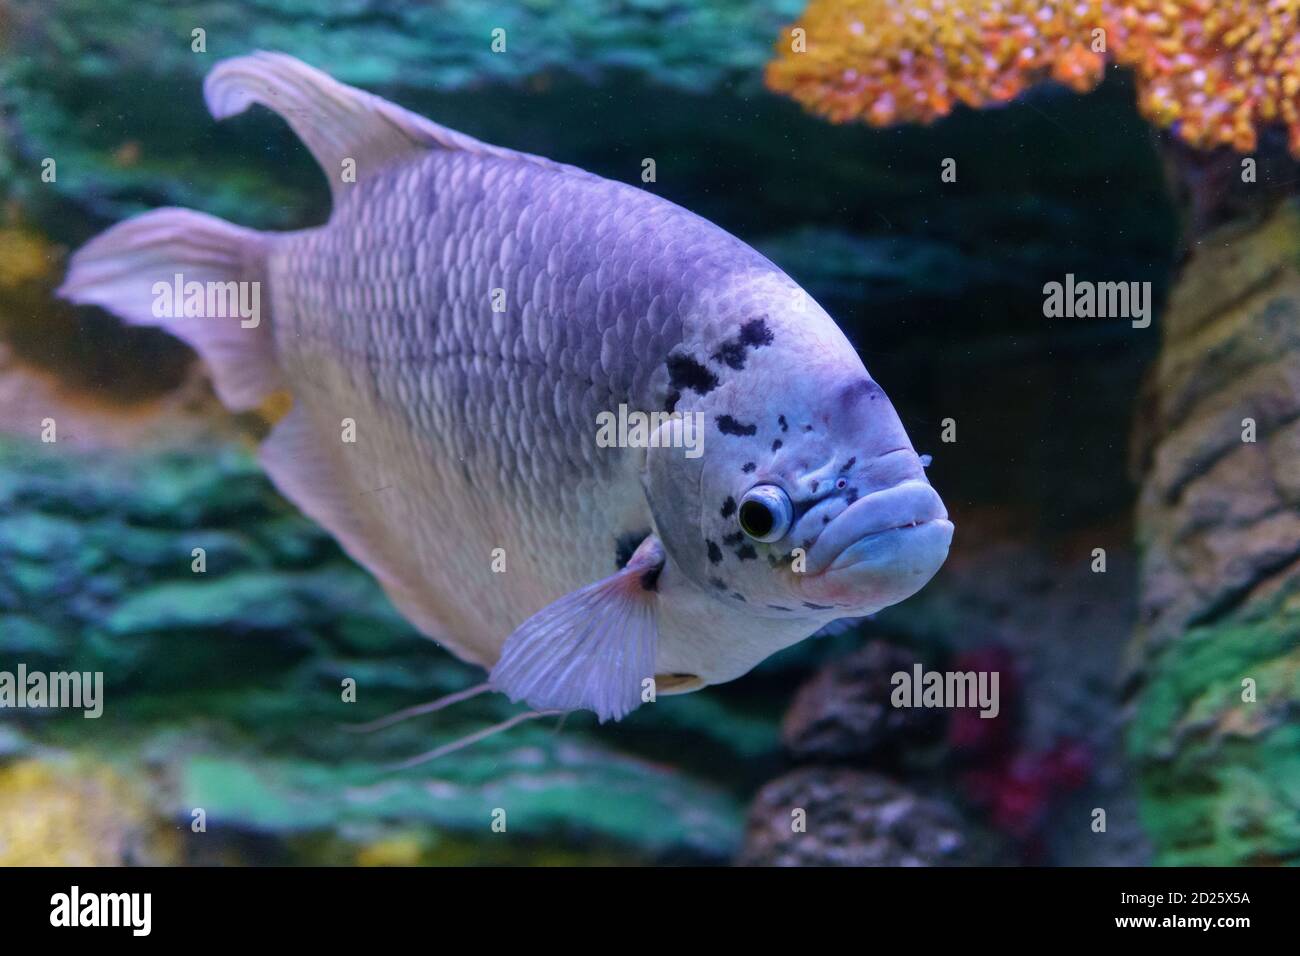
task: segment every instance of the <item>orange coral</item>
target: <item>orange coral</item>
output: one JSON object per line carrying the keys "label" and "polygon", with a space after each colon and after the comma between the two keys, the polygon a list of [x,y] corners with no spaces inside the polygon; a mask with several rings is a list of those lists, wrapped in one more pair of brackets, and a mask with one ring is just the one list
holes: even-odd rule
{"label": "orange coral", "polygon": [[1300,0],[931,0],[812,0],[800,24],[778,46],[780,56],[767,67],[767,84],[834,122],[864,119],[875,126],[907,121],[926,122],[947,114],[956,102],[978,107],[1007,102],[1035,83],[1051,78],[1083,93],[1099,83],[1108,60],[1131,67],[1137,77],[1139,106],[1144,115],[1200,148],[1227,144],[1243,152],[1254,149],[1258,127],[1278,122],[1287,126],[1291,151],[1300,157]]}

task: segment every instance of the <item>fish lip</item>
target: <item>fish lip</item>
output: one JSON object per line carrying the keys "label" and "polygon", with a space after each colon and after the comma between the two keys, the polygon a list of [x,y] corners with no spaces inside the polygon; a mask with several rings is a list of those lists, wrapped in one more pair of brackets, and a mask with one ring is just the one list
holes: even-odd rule
{"label": "fish lip", "polygon": [[890,528],[864,535],[842,551],[822,573],[842,571],[869,559],[866,555],[856,554],[846,560],[850,552],[856,551],[859,544],[876,539],[895,532],[909,533],[932,526],[947,526],[950,535],[955,526],[945,518],[932,518]]}
{"label": "fish lip", "polygon": [[925,479],[909,479],[892,487],[877,491],[858,499],[823,529],[807,555],[806,573],[815,576],[847,566],[838,563],[843,554],[862,541],[889,533],[908,530],[937,522],[947,522],[948,515],[938,495]]}

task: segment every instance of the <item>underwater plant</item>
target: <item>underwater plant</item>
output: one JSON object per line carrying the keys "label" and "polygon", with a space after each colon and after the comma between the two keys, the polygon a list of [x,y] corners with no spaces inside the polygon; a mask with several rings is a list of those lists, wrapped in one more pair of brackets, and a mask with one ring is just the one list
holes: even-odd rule
{"label": "underwater plant", "polygon": [[1284,124],[1292,153],[1300,156],[1300,2],[1296,0],[1126,0],[1011,0],[1001,3],[888,0],[812,0],[794,35],[778,44],[779,55],[766,70],[766,85],[836,123],[859,119],[880,127],[901,122],[928,122],[948,114],[958,102],[976,108],[1007,102],[1038,83],[1051,79],[1084,93],[1099,84],[1109,62],[1132,68],[1142,115],[1201,149],[1225,144],[1243,152],[1254,148],[1262,126]]}

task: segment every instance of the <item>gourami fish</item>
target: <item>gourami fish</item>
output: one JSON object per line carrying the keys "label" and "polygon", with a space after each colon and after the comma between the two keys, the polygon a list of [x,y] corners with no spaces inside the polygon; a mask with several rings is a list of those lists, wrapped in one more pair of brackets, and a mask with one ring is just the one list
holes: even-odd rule
{"label": "gourami fish", "polygon": [[[657,693],[680,693],[733,679],[836,619],[872,613],[916,593],[946,558],[953,528],[893,407],[833,320],[774,264],[721,228],[650,193],[548,159],[478,142],[279,54],[259,53],[218,63],[205,80],[206,104],[218,119],[260,103],[281,115],[314,155],[330,181],[334,210],[325,226],[288,233],[255,232],[191,210],[159,209],[117,225],[75,253],[61,295],[104,308],[135,324],[161,325],[192,345],[209,366],[216,391],[229,409],[248,410],[286,389],[293,405],[261,446],[260,457],[275,484],[376,577],[401,612],[425,634],[490,672],[484,686],[545,713],[586,709],[617,720]],[[209,290],[260,289],[264,316],[178,315],[179,303],[159,309],[160,292],[194,283]],[[613,413],[645,416],[640,441],[597,441],[598,423]],[[694,448],[682,448],[685,423],[700,424]]]}

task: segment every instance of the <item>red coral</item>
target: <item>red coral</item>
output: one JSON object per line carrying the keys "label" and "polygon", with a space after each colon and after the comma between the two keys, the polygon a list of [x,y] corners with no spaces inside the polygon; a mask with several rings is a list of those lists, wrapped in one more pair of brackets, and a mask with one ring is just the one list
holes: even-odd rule
{"label": "red coral", "polygon": [[966,799],[985,813],[991,826],[1017,841],[1028,860],[1041,855],[1041,839],[1051,805],[1062,796],[1085,785],[1092,775],[1094,760],[1088,744],[1071,738],[1060,739],[1047,751],[1027,749],[1020,734],[1018,715],[1021,686],[1011,653],[1003,647],[992,645],[958,654],[952,665],[956,671],[999,672],[1000,713],[996,719],[981,718],[975,708],[954,711],[947,734],[954,758],[969,769],[957,776]]}

